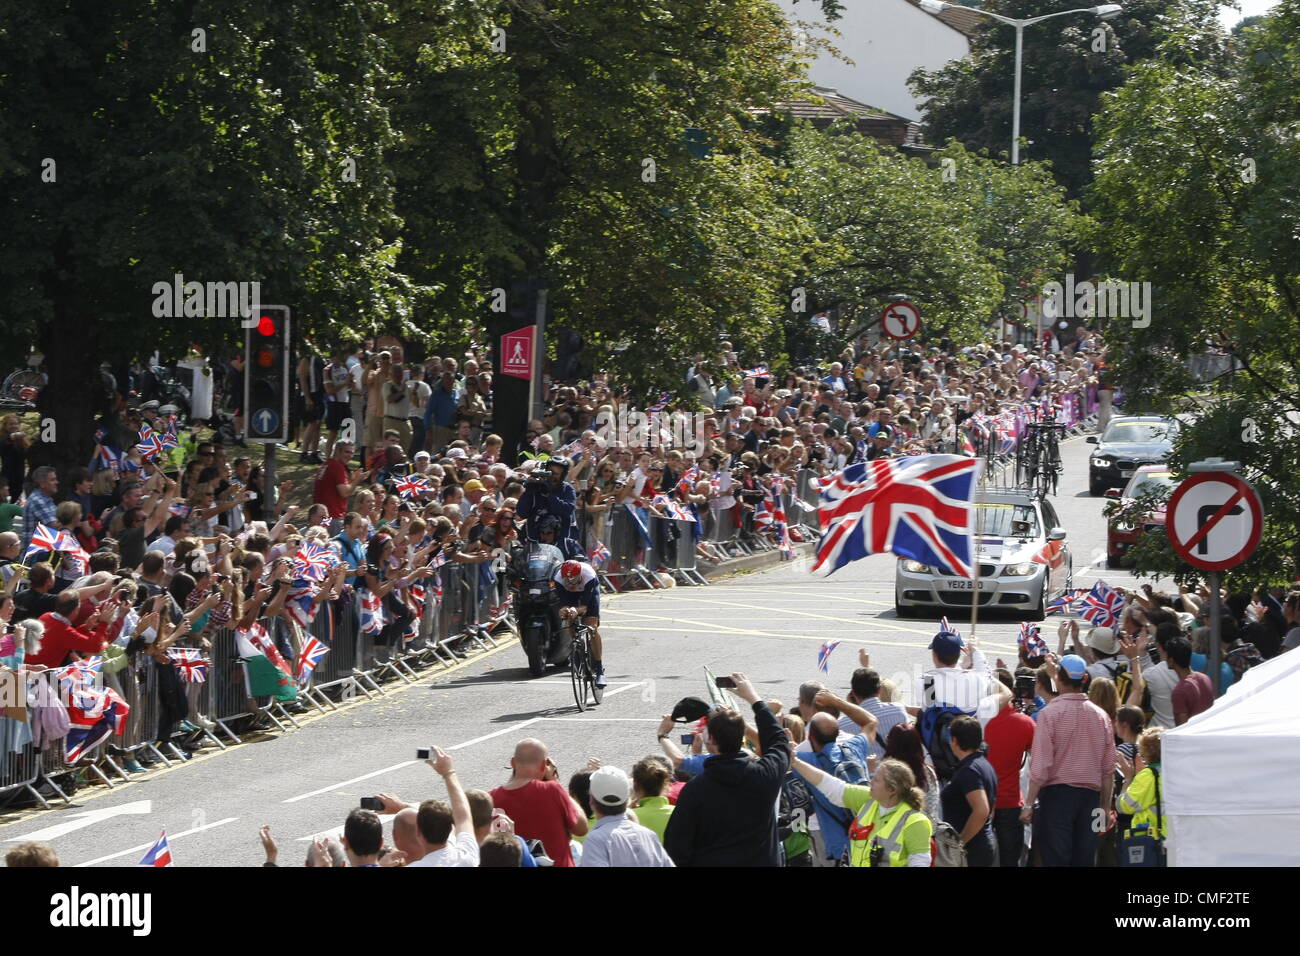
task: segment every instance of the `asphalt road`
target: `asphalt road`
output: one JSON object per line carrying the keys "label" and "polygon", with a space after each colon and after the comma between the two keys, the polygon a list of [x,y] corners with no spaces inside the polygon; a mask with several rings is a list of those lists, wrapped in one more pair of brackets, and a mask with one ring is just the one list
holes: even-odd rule
{"label": "asphalt road", "polygon": [[[823,579],[809,576],[807,558],[702,586],[608,598],[602,610],[609,684],[603,705],[582,715],[576,712],[566,671],[530,680],[522,651],[515,642],[415,685],[389,688],[385,700],[358,701],[281,736],[207,754],[115,789],[93,788],[80,792],[71,807],[7,817],[0,824],[0,846],[30,838],[50,841],[66,866],[133,866],[165,826],[177,866],[248,866],[262,863],[257,828],[269,823],[281,849],[281,865],[300,865],[313,835],[338,831],[346,814],[363,797],[385,790],[410,800],[444,796],[442,785],[430,768],[414,760],[416,748],[434,744],[452,750],[463,785],[489,789],[505,781],[514,742],[536,736],[547,744],[564,780],[591,756],[626,767],[656,749],[655,730],[659,717],[684,695],[706,697],[704,666],[719,674],[744,671],[766,696],[793,703],[799,682],[818,678],[816,659],[822,642],[840,639],[824,681],[844,693],[861,645],[870,649],[872,665],[910,692],[911,678],[928,665],[927,645],[936,628],[933,620],[896,620],[893,608],[893,557],[870,557]],[[1075,586],[1134,583],[1126,572],[1105,570],[1104,500],[1087,497],[1087,444],[1076,438],[1062,445],[1066,476],[1055,502],[1074,554]],[[1018,620],[979,621],[975,634],[992,655],[1014,659]],[[1049,618],[1044,633],[1054,647],[1056,618]],[[964,635],[971,623],[952,618]]]}

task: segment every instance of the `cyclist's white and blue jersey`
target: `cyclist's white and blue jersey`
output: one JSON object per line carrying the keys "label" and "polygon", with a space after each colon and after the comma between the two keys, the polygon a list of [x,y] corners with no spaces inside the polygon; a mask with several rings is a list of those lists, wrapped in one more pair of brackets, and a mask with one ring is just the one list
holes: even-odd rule
{"label": "cyclist's white and blue jersey", "polygon": [[556,590],[558,603],[562,607],[586,607],[584,617],[598,618],[600,590],[596,573],[590,564],[583,563],[581,574],[572,585],[565,582],[558,568],[553,579],[559,586]]}

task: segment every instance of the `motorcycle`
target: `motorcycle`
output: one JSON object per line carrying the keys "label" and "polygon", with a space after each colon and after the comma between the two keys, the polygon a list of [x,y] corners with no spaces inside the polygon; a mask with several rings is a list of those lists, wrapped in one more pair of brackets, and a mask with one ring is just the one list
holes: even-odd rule
{"label": "motorcycle", "polygon": [[513,605],[521,641],[527,657],[530,673],[534,676],[541,676],[547,666],[567,662],[571,641],[568,631],[560,626],[554,576],[564,560],[562,552],[553,545],[533,542],[524,542],[514,551],[510,566],[511,585],[514,591]]}

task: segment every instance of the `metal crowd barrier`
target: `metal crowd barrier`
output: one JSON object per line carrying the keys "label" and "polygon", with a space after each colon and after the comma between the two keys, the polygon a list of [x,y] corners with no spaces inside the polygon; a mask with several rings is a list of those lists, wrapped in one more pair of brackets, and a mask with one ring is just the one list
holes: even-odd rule
{"label": "metal crowd barrier", "polygon": [[[654,588],[656,584],[653,573],[658,563],[654,547],[653,538],[647,543],[637,520],[623,503],[612,509],[609,537],[606,545],[611,552],[611,556],[604,572],[605,578],[619,590],[638,583],[647,588]],[[650,534],[650,521],[643,518],[646,533]]]}
{"label": "metal crowd barrier", "polygon": [[[436,662],[447,667],[468,656],[467,651],[498,646],[491,632],[508,621],[510,590],[504,555],[494,559],[495,584],[481,588],[479,564],[448,563],[438,573],[444,596],[438,601],[433,579],[427,579],[425,613],[414,639],[385,647],[359,629],[359,602],[354,594],[322,605],[307,629],[281,618],[261,621],[295,673],[300,652],[308,637],[314,637],[331,648],[309,678],[299,682],[299,704],[286,704],[272,698],[250,699],[233,628],[207,632],[210,643],[206,681],[181,684],[194,731],[181,730],[176,720],[166,727],[160,694],[163,668],[171,668],[140,652],[116,674],[99,674],[97,684],[114,688],[131,708],[123,733],[111,735],[68,763],[65,738],[39,748],[28,742],[18,745],[16,727],[6,731],[15,735],[15,747],[0,754],[0,802],[21,795],[48,809],[51,795],[69,803],[69,797],[58,781],[74,774],[113,787],[140,774],[124,768],[125,759],[145,763],[145,771],[187,759],[184,751],[206,743],[223,749],[251,731],[271,724],[281,732],[300,725],[293,715],[310,706],[324,712],[362,692],[368,697],[384,694],[383,683],[390,680],[412,681],[416,669]],[[58,689],[54,670],[26,676],[29,684],[42,680]],[[19,722],[4,717],[0,729]]]}

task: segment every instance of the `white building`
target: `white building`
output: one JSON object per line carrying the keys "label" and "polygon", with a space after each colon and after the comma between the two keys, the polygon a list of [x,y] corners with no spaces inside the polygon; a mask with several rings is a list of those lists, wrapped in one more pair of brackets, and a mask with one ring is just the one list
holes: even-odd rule
{"label": "white building", "polygon": [[[946,10],[937,17],[921,10],[913,0],[845,0],[841,18],[828,25],[842,35],[837,37],[824,32],[827,25],[818,0],[774,0],[792,22],[803,20],[813,26],[806,31],[810,37],[827,39],[852,65],[820,50],[810,69],[810,77],[816,85],[837,90],[843,95],[909,119],[920,118],[920,103],[907,88],[907,78],[918,68],[934,70],[967,55],[970,48],[967,33],[980,18],[961,11]],[[979,1],[962,0],[974,7]]]}

